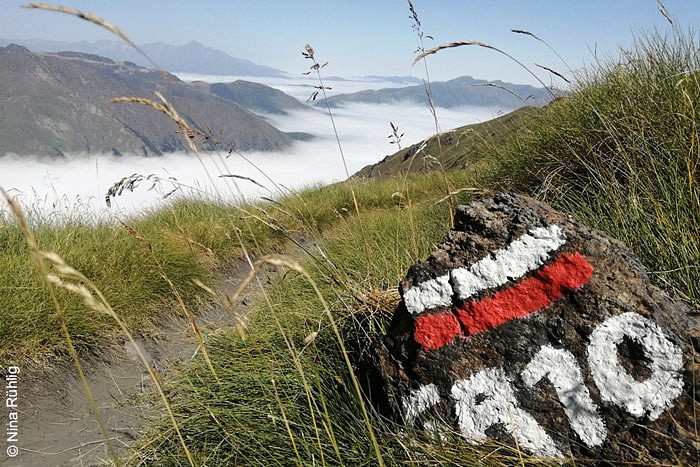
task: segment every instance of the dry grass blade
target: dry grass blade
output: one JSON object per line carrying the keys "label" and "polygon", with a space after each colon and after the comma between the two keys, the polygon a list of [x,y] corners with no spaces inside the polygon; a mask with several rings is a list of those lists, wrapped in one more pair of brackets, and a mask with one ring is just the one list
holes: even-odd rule
{"label": "dry grass blade", "polygon": [[521,100],[525,101],[528,99],[522,97],[513,91],[504,86],[493,83],[481,83],[472,85],[474,87],[492,87],[500,89],[505,91],[517,98]]}
{"label": "dry grass blade", "polygon": [[426,50],[417,56],[414,60],[414,64],[428,56],[436,53],[442,50],[450,48],[454,48],[464,46],[471,46],[473,45],[494,50],[504,53],[495,47],[485,43],[477,41],[471,40],[469,41],[457,41],[446,44],[443,44],[433,48]]}
{"label": "dry grass blade", "polygon": [[507,57],[516,63],[524,69],[540,83],[548,92],[553,99],[556,97],[549,87],[535,74],[530,69],[517,59],[503,50],[491,45],[480,41],[471,40],[469,41],[457,41],[435,47],[425,51],[416,57],[414,64],[428,56],[436,53],[442,50],[464,46],[475,46],[488,49],[493,50]]}
{"label": "dry grass blade", "polygon": [[[511,32],[518,34],[529,36],[543,44],[565,65],[569,72],[573,74],[571,69],[564,58],[557,52],[557,50],[552,47],[544,40],[538,36],[533,33],[529,31],[518,29],[511,29]],[[551,72],[552,70],[547,69]]]}
{"label": "dry grass blade", "polygon": [[511,32],[518,34],[521,34],[529,36],[541,42],[545,42],[544,41],[533,33],[530,32],[525,30],[515,29],[511,29]]}
{"label": "dry grass blade", "polygon": [[535,66],[536,66],[547,71],[552,74],[560,78],[566,82],[566,83],[570,84],[570,80],[565,77],[560,73],[548,67],[543,65],[535,64]]}
{"label": "dry grass blade", "polygon": [[218,178],[234,178],[249,181],[254,184],[264,189],[266,189],[267,188],[255,180],[249,177],[240,175],[232,174],[223,174],[218,176],[220,177]]}
{"label": "dry grass blade", "polygon": [[195,278],[191,280],[194,284],[203,290],[208,294],[214,298],[218,298],[220,296],[216,292],[205,284],[200,280],[196,278]]}
{"label": "dry grass blade", "polygon": [[207,136],[197,130],[192,129],[182,117],[178,113],[166,98],[160,92],[155,91],[156,96],[160,99],[160,103],[149,99],[138,97],[123,97],[110,99],[109,103],[122,103],[126,102],[142,104],[153,108],[166,115],[180,127],[182,133],[185,137],[188,147],[194,152],[198,152],[192,140],[194,136],[200,136],[204,137]]}
{"label": "dry grass blade", "polygon": [[154,61],[140,48],[124,33],[117,27],[102,18],[101,17],[91,13],[63,6],[54,6],[42,3],[31,3],[29,4],[23,5],[24,8],[46,10],[44,11],[52,11],[72,15],[102,27],[106,29],[126,42],[136,50],[156,68],[160,69]]}
{"label": "dry grass blade", "polygon": [[665,7],[663,3],[659,0],[657,0],[658,6],[659,4],[658,9],[659,11],[669,23],[673,26],[674,24],[672,18]]}
{"label": "dry grass blade", "polygon": [[113,98],[108,101],[111,103],[120,103],[127,102],[138,103],[149,106],[166,115],[185,129],[189,130],[190,128],[188,124],[183,120],[171,104],[157,91],[154,92],[161,101],[161,103],[159,103],[149,99],[137,97],[127,97]]}

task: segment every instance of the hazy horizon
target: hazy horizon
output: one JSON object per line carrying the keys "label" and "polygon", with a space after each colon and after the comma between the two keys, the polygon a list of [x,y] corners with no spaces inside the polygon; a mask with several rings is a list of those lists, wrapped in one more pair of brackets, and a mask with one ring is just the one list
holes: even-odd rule
{"label": "hazy horizon", "polygon": [[[178,45],[196,41],[235,57],[283,70],[292,75],[308,70],[308,64],[301,55],[305,43],[315,47],[319,62],[329,61],[327,76],[404,75],[424,77],[423,64],[413,65],[416,50],[420,44],[405,0],[374,2],[325,2],[318,0],[247,2],[240,0],[207,0],[193,4],[155,0],[146,3],[133,0],[110,2],[75,0],[66,3],[70,7],[97,14],[118,27],[137,44],[163,42]],[[548,84],[562,85],[561,81],[535,65],[540,64],[567,74],[600,59],[619,56],[619,49],[632,47],[635,35],[656,30],[665,35],[674,29],[660,12],[658,0],[637,0],[570,2],[547,0],[535,2],[475,0],[468,2],[449,0],[438,2],[414,0],[427,48],[454,41],[477,40],[501,49],[517,58]],[[0,21],[0,30],[5,38],[26,39],[31,38],[70,41],[117,40],[108,31],[68,15],[22,8],[26,0],[7,0]],[[444,51],[429,58],[431,79],[443,81],[465,75],[481,79],[539,85],[529,72],[501,54],[474,46]],[[664,0],[665,7],[680,29],[700,23],[700,3],[681,0]],[[510,29],[529,30],[556,50],[557,55],[535,38],[512,33]]]}

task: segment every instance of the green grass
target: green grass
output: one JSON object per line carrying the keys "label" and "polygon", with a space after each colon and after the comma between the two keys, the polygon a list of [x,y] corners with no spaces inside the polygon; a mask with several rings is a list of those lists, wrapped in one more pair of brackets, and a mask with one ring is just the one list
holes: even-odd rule
{"label": "green grass", "polygon": [[[45,218],[37,222],[34,230],[40,249],[58,253],[67,263],[84,274],[102,291],[109,302],[130,328],[148,335],[160,319],[179,311],[171,288],[162,276],[162,271],[172,281],[190,310],[198,310],[209,297],[191,281],[198,279],[212,287],[216,271],[223,271],[246,251],[253,256],[284,250],[286,242],[302,238],[317,239],[329,228],[348,218],[354,210],[351,192],[345,183],[307,190],[280,201],[238,207],[202,201],[182,199],[166,209],[148,213],[124,222],[143,238],[139,240],[120,224],[77,220],[68,216],[50,224]],[[0,347],[0,360],[49,362],[53,355],[65,355],[66,344],[55,316],[48,291],[32,264],[28,249],[20,229],[6,218],[0,226],[0,287],[12,293],[0,293],[0,342],[13,343]],[[60,293],[59,298],[77,346],[87,351],[93,351],[117,335],[118,327],[111,319],[92,310],[73,294]],[[411,194],[398,196],[404,183],[395,179],[379,184],[360,182],[353,185],[363,210],[390,209],[403,205],[408,195],[418,200],[441,193],[437,173],[428,176],[408,179]],[[463,174],[454,174],[454,185],[467,182]]]}
{"label": "green grass", "polygon": [[[187,200],[127,222],[140,237],[120,226],[63,222],[59,226],[37,225],[36,234],[40,248],[58,253],[95,283],[132,330],[149,333],[153,322],[176,310],[172,290],[162,276],[167,276],[193,310],[207,297],[191,280],[196,278],[208,283],[246,250],[255,256],[284,251],[289,241],[310,240],[319,248],[301,263],[308,277],[298,270],[280,274],[250,318],[244,339],[234,331],[219,334],[207,344],[217,378],[203,361],[181,370],[180,378],[170,381],[167,392],[186,443],[198,464],[215,465],[433,465],[470,464],[490,453],[484,464],[536,463],[500,446],[470,447],[450,433],[444,441],[392,425],[373,411],[367,398],[357,398],[353,377],[343,357],[341,343],[353,361],[360,363],[375,340],[382,336],[397,302],[396,285],[413,262],[426,256],[451,225],[444,191],[471,187],[515,190],[535,195],[628,243],[652,272],[652,279],[698,309],[700,302],[700,192],[697,185],[698,141],[696,104],[700,95],[699,66],[693,32],[668,38],[647,37],[617,63],[602,63],[580,76],[571,94],[518,122],[518,132],[501,131],[477,138],[478,151],[464,152],[448,147],[443,165],[460,169],[402,176],[375,181],[356,180],[351,184],[361,212],[358,217],[348,183],[309,189],[276,201],[238,207]],[[17,293],[0,295],[0,338],[15,345],[1,348],[3,360],[24,355],[41,362],[67,350],[42,281],[32,268],[21,232],[7,221],[0,226],[0,285]],[[116,333],[116,326],[67,293],[60,293],[69,328],[83,350],[90,350]],[[188,462],[167,421],[154,424],[129,462],[135,465],[184,465]],[[378,438],[379,450],[370,442],[370,432]],[[468,194],[459,194],[454,203],[468,201]],[[369,429],[362,408],[369,410]]]}
{"label": "green grass", "polygon": [[[56,227],[44,225],[34,229],[40,249],[59,253],[67,263],[82,272],[93,281],[132,328],[148,330],[155,319],[172,304],[172,295],[157,269],[145,243],[137,240],[122,227],[104,224],[94,225],[77,222],[73,222]],[[13,343],[0,349],[3,361],[25,358],[41,360],[55,353],[64,354],[65,343],[57,323],[47,289],[30,261],[28,249],[18,227],[6,223],[0,230],[0,262],[4,265],[0,272],[0,283],[13,292],[0,294],[0,308],[3,318],[0,324],[0,340]],[[177,231],[167,231],[153,219],[134,222],[134,227],[140,230],[161,262],[166,273],[188,297],[195,287],[190,280],[196,277],[204,279],[211,275],[204,258],[196,254]],[[76,295],[60,293],[59,298],[64,308],[69,327],[78,345],[87,349],[96,346],[101,338],[115,335],[116,327],[109,318],[91,311]]]}
{"label": "green grass", "polygon": [[[516,136],[504,136],[494,152],[448,176],[460,176],[454,187],[483,185],[518,189],[544,199],[627,242],[653,272],[654,280],[698,308],[698,246],[699,196],[696,178],[698,156],[695,108],[700,88],[694,71],[698,68],[691,37],[682,36],[668,42],[654,36],[640,42],[624,63],[603,64],[581,77],[571,95],[554,103],[526,122]],[[270,289],[270,307],[262,307],[255,315],[245,342],[232,334],[218,337],[212,355],[224,385],[219,388],[202,365],[172,385],[179,398],[177,406],[197,458],[208,465],[377,465],[380,456],[374,451],[336,341],[310,282],[293,274],[284,276]],[[408,176],[406,186],[411,187],[411,203],[400,197],[388,197],[387,184],[403,188],[402,176],[371,184],[374,195],[366,192],[366,184],[355,185],[361,199],[363,231],[352,213],[350,193],[313,191],[304,194],[311,206],[332,195],[344,221],[327,232],[319,245],[325,255],[304,262],[329,304],[356,361],[360,361],[373,340],[382,335],[397,299],[390,293],[412,262],[426,255],[449,227],[444,205],[434,208],[431,203],[443,195],[442,175],[435,173]],[[494,451],[486,462],[494,465],[537,462],[500,448],[483,447],[475,452],[451,436],[444,441],[398,429],[372,412],[372,429],[379,437],[381,458],[387,465],[431,464],[469,464]],[[181,465],[180,447],[154,429],[137,457],[151,465]],[[329,212],[315,211],[311,218],[327,219]],[[370,259],[363,253],[365,241],[373,253]],[[319,332],[311,344],[305,345],[306,337]]]}
{"label": "green grass", "polygon": [[697,33],[677,33],[671,37],[650,36],[639,39],[634,50],[628,52],[616,63],[603,63],[581,75],[571,94],[546,108],[501,153],[507,162],[504,172],[516,188],[529,191],[628,244],[652,272],[653,279],[697,307],[700,300],[700,190],[698,180],[700,115],[696,107],[700,101],[700,58],[697,54]]}
{"label": "green grass", "polygon": [[[379,458],[372,446],[361,411],[362,403],[355,395],[351,376],[345,365],[329,321],[310,281],[298,273],[283,274],[269,291],[269,306],[261,304],[248,326],[249,333],[243,341],[234,331],[218,336],[210,347],[221,382],[217,383],[205,367],[197,365],[184,371],[180,380],[171,387],[186,438],[193,440],[195,458],[202,463],[217,465],[376,465]],[[425,203],[411,212],[404,208],[380,209],[363,215],[364,236],[356,218],[351,218],[331,231],[319,246],[325,255],[306,260],[304,264],[329,305],[353,361],[359,360],[373,341],[383,334],[397,302],[397,295],[392,292],[411,264],[428,253],[449,227],[446,208]],[[459,443],[457,435],[439,443],[421,434],[403,431],[371,410],[371,424],[380,441],[381,457],[388,466],[415,462],[449,462],[476,450]],[[146,436],[147,443],[131,461],[135,465],[181,465],[182,448],[173,441],[168,424],[162,423]],[[505,450],[494,457],[494,463],[516,459]],[[373,257],[369,262],[364,255],[363,241],[369,242]],[[411,228],[410,215],[421,228],[417,231]],[[406,451],[405,444],[416,444],[416,452]]]}

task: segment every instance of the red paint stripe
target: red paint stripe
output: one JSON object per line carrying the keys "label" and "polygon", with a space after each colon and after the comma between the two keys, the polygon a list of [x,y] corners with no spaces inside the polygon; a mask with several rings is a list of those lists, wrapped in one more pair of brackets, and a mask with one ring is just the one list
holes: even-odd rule
{"label": "red paint stripe", "polygon": [[461,333],[460,324],[465,331],[465,335],[472,335],[500,325],[515,318],[521,318],[531,313],[538,311],[567,294],[582,287],[589,280],[593,273],[593,266],[579,253],[568,253],[560,256],[553,264],[543,267],[531,277],[516,284],[512,287],[479,301],[469,301],[453,312],[419,316],[416,320],[414,338],[424,350],[436,350],[447,344],[457,335]]}
{"label": "red paint stripe", "polygon": [[457,317],[469,336],[503,324],[514,318],[521,318],[545,307],[569,293],[583,286],[592,277],[593,267],[580,253],[561,255],[554,263],[539,270],[531,277],[491,297],[478,301],[467,302],[460,308],[456,310]]}
{"label": "red paint stripe", "polygon": [[424,350],[436,350],[442,347],[448,343],[457,335],[461,334],[461,328],[454,314],[450,312],[420,316],[415,322],[414,340],[419,343]]}

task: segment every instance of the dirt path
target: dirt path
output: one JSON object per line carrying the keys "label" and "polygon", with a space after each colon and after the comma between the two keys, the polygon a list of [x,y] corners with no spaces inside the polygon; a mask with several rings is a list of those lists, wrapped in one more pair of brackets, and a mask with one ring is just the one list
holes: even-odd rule
{"label": "dirt path", "polygon": [[[104,438],[92,413],[75,369],[72,365],[65,363],[48,372],[22,371],[18,374],[18,396],[19,428],[16,440],[3,446],[0,452],[1,465],[11,467],[93,466],[104,465],[109,458]],[[139,402],[138,396],[148,394],[152,385],[148,373],[141,363],[131,342],[125,342],[84,362],[87,377],[99,410],[105,422],[112,445],[116,447],[120,455],[128,455],[130,445],[153,414],[153,408],[143,402]],[[139,338],[136,343],[160,375],[167,378],[173,365],[191,360],[197,353],[197,343],[189,325],[184,319],[167,321],[159,330],[157,338]],[[203,335],[235,326],[235,319],[220,307],[213,305],[198,315],[197,320]],[[249,263],[241,258],[217,282],[218,292],[232,294],[250,269]],[[251,284],[235,305],[238,313],[244,315],[261,292],[258,286]],[[259,276],[264,287],[270,284],[276,272],[267,269]],[[19,449],[17,457],[11,458],[4,452],[12,444]]]}

